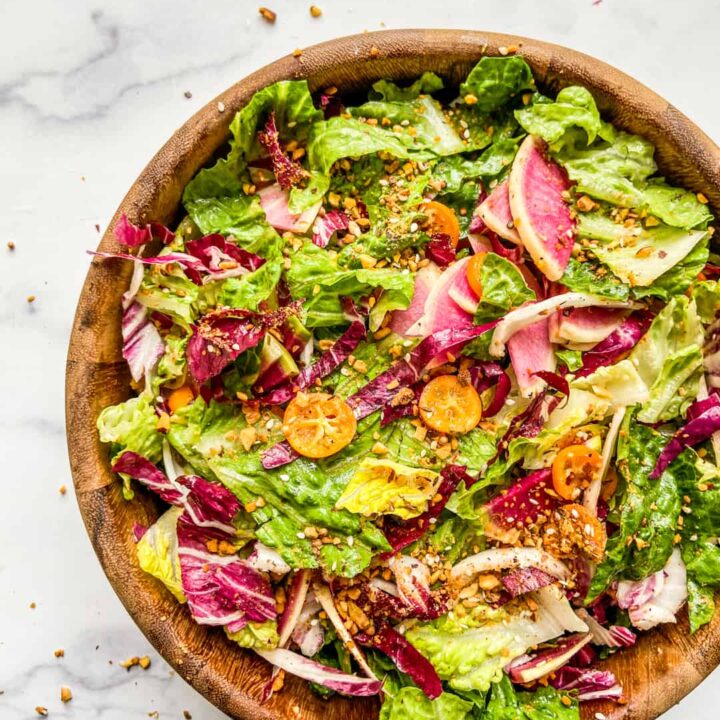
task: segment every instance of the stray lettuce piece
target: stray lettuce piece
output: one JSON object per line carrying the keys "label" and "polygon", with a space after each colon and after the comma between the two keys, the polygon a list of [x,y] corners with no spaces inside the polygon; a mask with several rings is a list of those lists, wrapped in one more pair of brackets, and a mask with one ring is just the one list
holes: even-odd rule
{"label": "stray lettuce piece", "polygon": [[239,196],[243,191],[242,174],[246,167],[244,159],[237,152],[231,151],[228,157],[220,158],[211,168],[202,168],[186,186],[183,195],[183,203],[188,203],[192,201],[204,198],[213,198],[229,196]]}
{"label": "stray lettuce piece", "polygon": [[483,324],[502,316],[510,309],[518,307],[531,300],[535,300],[535,294],[527,285],[522,275],[516,266],[508,260],[494,253],[487,253],[481,268],[481,281],[483,289],[483,295],[474,314],[474,323],[478,325]]}
{"label": "stray lettuce piece", "polygon": [[605,134],[599,112],[591,94],[585,87],[571,86],[560,91],[554,102],[548,102],[546,98],[515,111],[515,117],[527,133],[540,137],[549,143],[559,140],[569,127],[581,127],[587,135],[587,144],[591,144],[599,133]]}
{"label": "stray lettuce piece", "polygon": [[346,324],[347,320],[342,307],[342,298],[347,297],[357,300],[379,287],[394,293],[393,302],[397,307],[406,308],[410,303],[414,289],[413,275],[403,274],[392,268],[372,269],[344,269],[339,267],[337,260],[325,250],[308,242],[291,256],[292,264],[287,273],[288,284],[293,299],[304,299],[303,307],[307,327],[331,327]]}
{"label": "stray lettuce piece", "polygon": [[440,476],[434,471],[410,467],[385,459],[364,458],[335,505],[339,510],[343,508],[369,517],[382,514],[392,514],[405,519],[416,517],[424,512],[435,492]]}
{"label": "stray lettuce piece", "polygon": [[632,289],[633,296],[637,298],[648,296],[656,297],[667,301],[674,295],[683,294],[696,280],[708,261],[709,253],[709,238],[698,243],[681,261],[661,275],[650,285],[646,287],[636,287]]}
{"label": "stray lettuce piece", "polygon": [[153,390],[156,390],[163,385],[172,381],[179,380],[184,377],[186,370],[186,349],[188,336],[182,336],[172,333],[164,337],[165,349],[165,353],[160,359],[157,368],[157,372],[153,382]]}
{"label": "stray lettuce piece", "polygon": [[644,192],[645,202],[651,213],[667,224],[675,227],[688,228],[704,227],[713,219],[707,205],[700,202],[695,193],[684,189],[672,187],[664,183],[658,181],[649,183]]}
{"label": "stray lettuce piece", "polygon": [[630,227],[614,222],[610,217],[597,213],[580,214],[577,231],[579,236],[596,241],[588,247],[596,257],[609,268],[619,278],[632,286],[649,286],[661,276],[682,261],[708,235],[705,230],[686,231],[666,225],[644,228],[640,224]]}
{"label": "stray lettuce piece", "polygon": [[633,422],[633,412],[628,412],[618,439],[617,467],[626,485],[618,502],[619,518],[615,521],[620,528],[608,538],[605,557],[594,574],[586,600],[587,604],[601,594],[615,578],[639,580],[661,569],[672,552],[677,521],[681,508],[681,498],[671,464],[657,480],[650,480],[649,476],[662,449],[669,438],[645,426]]}
{"label": "stray lettuce piece", "polygon": [[225,279],[220,286],[217,297],[218,305],[237,308],[242,308],[257,311],[260,304],[274,295],[282,270],[282,260],[278,258],[265,263],[258,269],[246,275]]}
{"label": "stray lettuce piece", "polygon": [[150,527],[137,544],[136,549],[139,563],[141,568],[161,581],[176,598],[179,602],[184,603],[186,599],[182,587],[181,575],[176,528],[178,518],[184,512],[182,507],[171,507]]}
{"label": "stray lettuce piece", "polygon": [[157,417],[150,394],[144,393],[117,405],[107,407],[98,415],[97,426],[101,442],[111,443],[113,459],[125,451],[132,451],[155,463],[161,459],[163,435],[157,431]]}
{"label": "stray lettuce piece", "polygon": [[[441,104],[427,95],[416,99],[393,102],[372,100],[358,107],[349,108],[348,112],[357,118],[372,119],[380,121],[386,118],[395,126],[413,128],[412,134],[408,134],[411,144],[407,143],[410,148],[430,151],[435,154],[443,156],[465,151],[467,149],[460,136],[444,113]],[[404,139],[404,133],[398,136]]]}
{"label": "stray lettuce piece", "polygon": [[460,87],[460,97],[464,98],[471,94],[478,101],[471,106],[484,113],[492,112],[502,108],[523,91],[535,89],[534,79],[530,68],[524,59],[518,56],[506,57],[484,57],[473,67],[466,80]]}
{"label": "stray lettuce piece", "polygon": [[407,686],[401,688],[391,695],[387,695],[382,705],[379,720],[406,720],[410,718],[414,720],[464,720],[469,717],[473,707],[472,703],[464,700],[459,696],[449,692],[444,692],[434,700],[430,700],[418,687]]}
{"label": "stray lettuce piece", "polygon": [[580,351],[556,348],[555,350],[555,354],[559,362],[560,362],[566,366],[569,372],[573,372],[581,368],[583,365],[582,353]]}
{"label": "stray lettuce piece", "polygon": [[703,361],[701,349],[704,341],[703,327],[694,301],[684,296],[675,296],[655,318],[649,329],[633,350],[629,358],[650,390],[650,397],[642,406],[637,418],[642,422],[653,423],[682,415],[687,407],[697,395]]}
{"label": "stray lettuce piece", "polygon": [[382,151],[387,152],[399,158],[407,158],[411,153],[408,146],[412,139],[410,135],[404,140],[390,130],[364,123],[354,118],[335,117],[325,121],[315,123],[312,127],[307,149],[310,168],[327,175],[335,162],[343,158],[357,158]]}
{"label": "stray lettuce piece", "polygon": [[621,281],[604,267],[591,261],[579,262],[576,258],[571,257],[560,281],[569,291],[590,293],[618,300],[628,300],[630,293],[630,287]]}
{"label": "stray lettuce piece", "polygon": [[250,648],[256,648],[264,650],[270,650],[276,648],[279,642],[279,638],[277,630],[277,621],[273,620],[268,620],[263,622],[255,622],[251,621],[240,630],[233,633],[226,631],[228,638],[238,643],[241,647]]}
{"label": "stray lettuce piece", "polygon": [[267,221],[259,200],[256,196],[239,195],[232,197],[214,198],[193,200],[185,203],[188,213],[204,234],[219,233],[233,236],[239,246],[250,252],[269,258],[277,256],[283,244],[280,237]]}
{"label": "stray lettuce piece", "polygon": [[373,84],[371,91],[369,93],[369,100],[379,100],[387,102],[406,102],[417,99],[420,94],[430,94],[440,90],[444,87],[442,79],[433,72],[425,72],[410,85],[406,87],[401,87],[387,80],[382,79]]}

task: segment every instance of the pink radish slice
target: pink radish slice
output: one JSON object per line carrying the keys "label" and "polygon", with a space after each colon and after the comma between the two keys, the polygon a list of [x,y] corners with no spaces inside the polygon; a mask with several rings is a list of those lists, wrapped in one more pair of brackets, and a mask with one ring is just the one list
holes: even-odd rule
{"label": "pink radish slice", "polygon": [[309,229],[318,212],[322,202],[318,203],[299,215],[292,215],[288,209],[289,193],[281,188],[277,183],[257,191],[258,196],[268,222],[275,229],[281,231],[289,231],[303,234]]}
{"label": "pink radish slice", "polygon": [[540,271],[551,281],[558,281],[562,276],[571,254],[574,242],[575,226],[569,207],[563,199],[563,193],[571,186],[563,170],[544,156],[544,142],[532,136],[528,136],[521,145],[511,169],[509,181],[509,203],[517,232],[523,245]]}
{"label": "pink radish slice", "polygon": [[472,316],[457,305],[449,295],[449,290],[460,275],[465,276],[467,264],[469,260],[469,256],[449,266],[435,283],[426,299],[424,315],[410,328],[406,331],[406,335],[419,335],[426,336],[438,331],[448,328],[462,329],[473,325]]}
{"label": "pink radish slice", "polygon": [[468,240],[474,253],[485,252],[492,252],[492,244],[488,238],[484,235],[479,233],[468,233]]}
{"label": "pink radish slice", "polygon": [[420,270],[415,277],[414,291],[411,303],[407,309],[394,312],[389,326],[392,331],[401,335],[409,335],[408,330],[420,320],[424,313],[426,301],[434,285],[440,281],[442,273],[436,264],[431,263]]}
{"label": "pink radish slice", "polygon": [[521,244],[521,239],[515,227],[510,205],[509,184],[508,180],[503,180],[480,205],[477,210],[477,214],[481,217],[487,227],[502,238],[516,244]]}
{"label": "pink radish slice", "polygon": [[479,302],[479,298],[470,286],[468,281],[466,272],[456,274],[449,288],[448,293],[449,297],[463,310],[468,313],[474,314]]}
{"label": "pink radish slice", "polygon": [[566,343],[597,344],[606,338],[620,326],[628,314],[626,310],[614,308],[594,307],[573,308],[565,314],[559,310],[557,334],[560,342]]}
{"label": "pink radish slice", "polygon": [[533,374],[542,370],[554,372],[556,368],[556,359],[549,337],[549,319],[543,319],[518,331],[509,339],[507,346],[510,358],[520,391],[526,397],[532,397],[544,387],[545,381]]}

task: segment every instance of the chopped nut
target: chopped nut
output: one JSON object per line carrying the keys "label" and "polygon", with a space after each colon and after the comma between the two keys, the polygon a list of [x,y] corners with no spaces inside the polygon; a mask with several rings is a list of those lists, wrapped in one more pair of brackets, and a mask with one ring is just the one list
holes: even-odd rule
{"label": "chopped nut", "polygon": [[64,649],[56,649],[54,652],[54,656],[57,658],[64,657],[65,653]]}
{"label": "chopped nut", "polygon": [[265,7],[260,7],[259,10],[260,15],[269,23],[275,23],[277,18],[277,14],[273,11]]}
{"label": "chopped nut", "polygon": [[257,432],[254,427],[250,426],[251,427],[246,427],[240,430],[239,435],[240,441],[245,451],[249,452],[252,446],[257,440]]}
{"label": "chopped nut", "polygon": [[42,706],[38,706],[35,708],[35,712],[39,715],[44,717],[48,715],[48,709]]}
{"label": "chopped nut", "polygon": [[321,16],[322,15],[322,11],[319,7],[315,5],[311,5],[309,9],[310,13],[313,18],[317,18]]}
{"label": "chopped nut", "polygon": [[708,204],[708,198],[701,192],[696,195],[698,201],[703,204]]}
{"label": "chopped nut", "polygon": [[67,488],[65,484],[61,485],[59,489],[59,493],[62,495],[65,495],[67,491]]}
{"label": "chopped nut", "polygon": [[35,602],[31,602],[30,605],[30,609],[36,609],[37,606]]}
{"label": "chopped nut", "polygon": [[148,656],[144,656],[140,658],[138,663],[143,670],[147,670],[150,666],[151,665],[151,661],[149,657]]}
{"label": "chopped nut", "polygon": [[73,696],[70,688],[66,686],[62,686],[60,690],[60,698],[63,703],[66,703],[72,700]]}
{"label": "chopped nut", "polygon": [[477,576],[477,583],[480,588],[484,590],[491,590],[495,588],[500,584],[500,580],[495,575],[491,574],[485,574]]}
{"label": "chopped nut", "polygon": [[161,413],[156,422],[156,429],[159,431],[168,431],[170,427],[170,417],[168,413]]}
{"label": "chopped nut", "polygon": [[471,94],[468,94],[464,96],[464,102],[469,105],[473,105],[477,103],[478,99],[475,95]]}
{"label": "chopped nut", "polygon": [[298,48],[297,48],[292,52],[293,57],[300,57],[302,54],[302,50]]}
{"label": "chopped nut", "polygon": [[388,453],[388,449],[385,445],[378,441],[374,444],[372,448],[372,452],[377,455],[383,455]]}
{"label": "chopped nut", "polygon": [[36,300],[36,296],[34,295],[28,295],[27,297],[27,301],[28,303],[32,303]]}
{"label": "chopped nut", "polygon": [[582,212],[588,212],[592,210],[597,206],[595,202],[587,195],[583,195],[577,200],[576,205],[578,209]]}
{"label": "chopped nut", "polygon": [[380,49],[376,46],[372,46],[370,49],[370,57],[375,58],[379,57],[380,53]]}
{"label": "chopped nut", "polygon": [[12,241],[8,241],[7,244],[8,249],[12,251],[14,250],[16,246],[14,242]]}

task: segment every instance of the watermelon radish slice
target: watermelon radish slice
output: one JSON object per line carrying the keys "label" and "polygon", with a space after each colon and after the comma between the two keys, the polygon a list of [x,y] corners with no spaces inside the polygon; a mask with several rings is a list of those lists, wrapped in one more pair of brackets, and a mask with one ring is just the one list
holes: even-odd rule
{"label": "watermelon radish slice", "polygon": [[554,372],[556,368],[556,359],[549,337],[549,319],[542,319],[518,331],[508,340],[507,347],[512,365],[521,394],[525,397],[531,397],[537,394],[545,385],[545,381],[533,374],[539,371],[544,371]]}
{"label": "watermelon radish slice", "polygon": [[585,345],[593,346],[606,338],[620,326],[628,314],[626,310],[614,308],[594,307],[586,307],[557,312],[557,342],[562,344]]}
{"label": "watermelon radish slice", "polygon": [[521,238],[514,226],[513,216],[511,211],[508,180],[504,180],[502,183],[498,184],[488,197],[481,203],[476,212],[488,228],[504,239],[517,244],[521,244]]}
{"label": "watermelon radish slice", "polygon": [[289,231],[301,234],[306,233],[314,221],[322,203],[318,203],[299,215],[294,215],[289,212],[288,204],[289,200],[289,192],[281,188],[279,184],[273,184],[258,191],[259,200],[269,224],[278,231]]}
{"label": "watermelon radish slice", "polygon": [[410,336],[409,330],[424,316],[426,300],[434,285],[438,283],[443,274],[437,265],[431,263],[418,271],[415,277],[415,285],[412,300],[407,309],[394,311],[389,327],[395,333],[406,336]]}
{"label": "watermelon radish slice", "polygon": [[[456,274],[449,288],[448,293],[449,297],[463,310],[468,313],[474,314],[479,302],[479,298],[470,286],[468,281],[466,272]],[[467,263],[465,267],[467,270]]]}
{"label": "watermelon radish slice", "polygon": [[552,282],[560,279],[569,260],[574,243],[575,223],[568,206],[563,198],[563,194],[571,186],[563,170],[544,156],[544,143],[538,138],[529,135],[521,145],[511,169],[509,180],[509,205],[521,243],[529,253],[538,269]]}
{"label": "watermelon radish slice", "polygon": [[410,328],[406,331],[406,335],[413,336],[426,336],[443,329],[450,328],[462,329],[473,325],[473,319],[471,315],[460,307],[449,295],[450,288],[466,276],[466,269],[470,257],[466,257],[448,267],[434,284],[426,299],[423,316]]}

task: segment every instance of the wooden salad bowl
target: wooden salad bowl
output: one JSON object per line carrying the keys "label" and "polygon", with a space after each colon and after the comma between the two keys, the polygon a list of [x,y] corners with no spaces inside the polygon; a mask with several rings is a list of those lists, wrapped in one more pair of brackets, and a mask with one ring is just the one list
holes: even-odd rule
{"label": "wooden salad bowl", "polygon": [[[182,188],[228,139],[230,118],[261,88],[278,80],[307,78],[312,92],[334,85],[342,92],[362,90],[378,79],[411,80],[427,70],[435,72],[456,86],[483,54],[496,55],[517,49],[531,65],[540,88],[555,92],[568,85],[584,84],[593,94],[605,118],[634,133],[642,134],[657,146],[657,161],[668,180],[706,194],[716,214],[720,214],[720,150],[702,131],[666,101],[630,77],[593,58],[565,48],[525,38],[475,31],[447,30],[404,30],[370,33],[333,40],[304,50],[299,57],[287,56],[242,79],[194,115],[162,147],[128,191],[99,245],[102,251],[120,251],[113,230],[123,212],[135,223],[178,221]],[[109,449],[99,441],[95,420],[104,407],[126,400],[131,394],[129,371],[121,355],[121,296],[130,282],[130,263],[91,263],[76,313],[68,353],[66,381],[66,419],[69,454],[78,503],[91,541],[107,576],[121,601],[147,638],[184,679],[232,718],[265,719],[293,718],[358,720],[376,718],[379,700],[334,698],[326,702],[311,692],[304,681],[287,676],[284,692],[276,693],[266,705],[259,704],[261,689],[269,674],[268,665],[227,639],[221,630],[200,626],[160,583],[141,570],[136,559],[132,529],[135,522],[150,526],[162,511],[159,503],[138,485],[134,501],[123,500],[120,483],[110,469]],[[601,711],[608,719],[651,720],[680,700],[720,663],[720,613],[704,628],[691,637],[684,611],[677,625],[664,625],[640,638],[635,646],[618,653],[604,664],[623,682],[627,704],[591,703],[583,708],[583,718],[588,720]]]}

